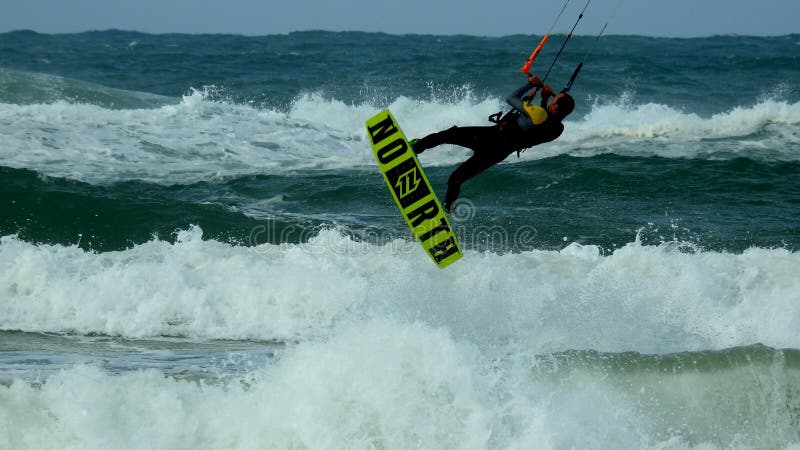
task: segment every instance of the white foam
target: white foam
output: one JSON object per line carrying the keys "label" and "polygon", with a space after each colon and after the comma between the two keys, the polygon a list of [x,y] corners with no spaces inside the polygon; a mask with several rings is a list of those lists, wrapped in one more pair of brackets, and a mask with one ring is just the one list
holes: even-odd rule
{"label": "white foam", "polygon": [[173,381],[152,370],[112,378],[92,367],[79,367],[49,378],[39,392],[19,382],[0,391],[0,446],[7,448],[105,448],[113,441],[115,448],[372,448],[377,444],[383,448],[436,447],[480,448],[488,438],[488,427],[472,383],[470,365],[445,332],[384,322],[363,325],[362,329],[352,329],[328,342],[302,344],[290,353],[274,368],[255,373],[229,385],[207,385]]}
{"label": "white foam", "polygon": [[[221,382],[209,383],[172,379],[152,369],[113,376],[96,367],[79,365],[51,376],[38,388],[20,381],[0,387],[0,447],[23,450],[43,448],[198,449],[312,448],[393,449],[423,448],[484,449],[640,448],[675,449],[751,448],[755,445],[786,449],[797,435],[791,422],[791,404],[781,404],[780,384],[770,393],[759,392],[759,380],[780,383],[783,375],[779,366],[771,379],[761,366],[703,374],[689,370],[678,374],[634,370],[596,373],[568,366],[556,373],[537,374],[529,363],[477,352],[475,346],[455,338],[445,329],[414,322],[383,319],[342,326],[327,339],[304,341],[287,349],[273,365]],[[731,410],[744,415],[719,420]]]}
{"label": "white foam", "polygon": [[[213,88],[190,92],[178,104],[149,109],[108,109],[92,105],[61,101],[47,104],[20,105],[0,104],[0,133],[3,137],[0,155],[6,166],[32,169],[47,175],[100,183],[137,179],[166,184],[185,183],[240,175],[285,173],[295,170],[354,168],[371,170],[374,162],[366,141],[364,121],[386,106],[392,109],[410,139],[453,126],[487,125],[486,116],[503,108],[502,100],[491,98],[479,99],[463,88],[444,99],[433,94],[428,101],[398,97],[390,105],[363,104],[351,105],[316,94],[305,94],[296,98],[288,112],[261,109],[217,99]],[[635,105],[624,99],[614,104],[595,104],[587,115],[566,121],[565,135],[526,154],[526,158],[540,158],[563,154],[590,156],[608,152],[646,156],[723,158],[741,156],[779,160],[798,160],[800,104],[767,99],[753,106],[738,108],[706,118],[655,103]],[[424,165],[453,165],[463,160],[470,151],[450,146],[422,154]],[[734,139],[716,146],[714,140]]]}
{"label": "white foam", "polygon": [[239,247],[201,238],[202,232],[195,227],[182,233],[175,244],[156,240],[123,251],[98,254],[59,245],[35,245],[6,236],[0,245],[0,328],[9,330],[94,332],[134,337],[172,334],[203,338],[293,340],[326,335],[339,324],[386,317],[424,321],[488,347],[518,340],[537,353],[586,348],[614,352],[630,350],[651,353],[728,348],[760,342],[777,348],[800,347],[795,325],[800,318],[800,254],[780,249],[750,249],[740,254],[709,252],[684,254],[669,244],[642,247],[637,241],[603,257],[597,247],[573,244],[560,251],[537,251],[501,255],[471,252],[447,271],[436,268],[414,242],[394,241],[381,245],[358,243],[334,230],[323,231],[304,244]]}
{"label": "white foam", "polygon": [[[634,104],[628,95],[618,101],[607,104],[595,104],[582,121],[567,122],[567,129],[562,137],[550,145],[546,152],[535,152],[537,157],[545,157],[563,153],[579,156],[592,156],[604,152],[637,156],[659,156],[669,158],[723,158],[742,157],[794,161],[800,160],[800,153],[797,149],[800,139],[797,127],[800,122],[800,103],[793,104],[769,98],[749,107],[739,106],[727,111],[704,117],[660,104]],[[714,145],[718,140],[729,140],[724,145]]]}
{"label": "white foam", "polygon": [[[49,376],[39,387],[18,380],[0,385],[0,448],[166,449],[181,448],[513,448],[752,448],[753,442],[779,449],[796,440],[791,413],[795,400],[782,390],[797,377],[777,361],[775,367],[752,365],[710,373],[686,370],[678,374],[636,369],[618,371],[579,365],[552,372],[538,370],[533,360],[550,352],[575,349],[651,353],[719,349],[759,342],[776,347],[800,347],[796,326],[800,318],[800,254],[780,249],[750,249],[742,253],[681,253],[676,245],[644,246],[636,241],[604,257],[596,247],[571,244],[562,250],[500,255],[472,252],[445,270],[437,269],[413,242],[393,241],[380,245],[355,242],[335,230],[323,231],[304,244],[265,245],[248,248],[203,239],[197,227],[180,232],[174,244],[155,239],[124,251],[97,254],[66,246],[30,244],[8,236],[0,240],[0,329],[95,332],[135,337],[174,333],[205,339],[275,339],[289,342],[270,365],[208,383],[167,377],[155,369],[112,375],[98,367],[79,365]],[[731,410],[740,414],[730,421],[718,421]]]}

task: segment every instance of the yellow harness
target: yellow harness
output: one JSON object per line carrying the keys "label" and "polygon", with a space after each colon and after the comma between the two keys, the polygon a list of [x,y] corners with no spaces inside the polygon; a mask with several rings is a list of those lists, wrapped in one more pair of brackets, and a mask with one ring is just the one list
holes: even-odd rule
{"label": "yellow harness", "polygon": [[534,125],[538,125],[546,121],[548,117],[547,111],[542,107],[538,105],[533,105],[527,102],[523,102],[523,108],[531,120]]}

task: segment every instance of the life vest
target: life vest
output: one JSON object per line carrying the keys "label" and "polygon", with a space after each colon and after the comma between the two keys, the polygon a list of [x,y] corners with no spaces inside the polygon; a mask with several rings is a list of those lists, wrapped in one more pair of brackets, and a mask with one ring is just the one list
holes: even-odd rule
{"label": "life vest", "polygon": [[523,108],[531,120],[534,125],[538,125],[546,121],[548,117],[547,111],[542,107],[538,105],[528,103],[527,101],[523,101]]}

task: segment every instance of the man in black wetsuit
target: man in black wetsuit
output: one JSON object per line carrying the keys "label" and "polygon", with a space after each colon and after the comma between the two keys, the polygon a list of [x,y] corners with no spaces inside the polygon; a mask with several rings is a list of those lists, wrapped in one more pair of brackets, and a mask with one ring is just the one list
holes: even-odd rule
{"label": "man in black wetsuit", "polygon": [[[449,178],[444,207],[450,213],[459,194],[461,186],[464,182],[503,160],[513,152],[519,152],[530,147],[556,139],[562,134],[564,127],[561,122],[574,108],[574,99],[563,91],[554,96],[551,87],[545,84],[536,76],[532,76],[525,85],[510,95],[506,100],[514,109],[492,126],[453,127],[452,128],[410,141],[414,152],[418,154],[430,148],[443,144],[453,144],[471,149],[475,153],[457,168]],[[528,103],[526,95],[533,88],[542,88],[540,106]]]}

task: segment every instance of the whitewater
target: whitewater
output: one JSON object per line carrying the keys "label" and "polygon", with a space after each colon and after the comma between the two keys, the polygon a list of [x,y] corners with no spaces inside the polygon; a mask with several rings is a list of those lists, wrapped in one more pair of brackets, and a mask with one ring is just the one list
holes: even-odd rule
{"label": "whitewater", "polygon": [[[644,248],[636,241],[606,257],[590,246],[571,245],[558,252],[537,251],[505,255],[466,253],[464,260],[443,274],[408,242],[392,242],[380,247],[355,242],[335,231],[324,232],[305,244],[244,248],[202,239],[200,228],[183,231],[175,243],[152,241],[123,252],[89,253],[73,246],[35,246],[6,236],[0,244],[0,283],[5,286],[0,328],[81,336],[106,335],[135,339],[118,346],[134,346],[145,367],[112,375],[102,369],[110,360],[81,361],[47,376],[46,382],[29,371],[33,384],[15,383],[0,391],[5,414],[0,431],[8,448],[47,446],[99,448],[111,443],[127,448],[202,448],[337,447],[343,442],[353,448],[420,446],[441,448],[614,446],[643,448],[654,444],[652,436],[663,436],[657,448],[686,448],[728,435],[726,446],[747,448],[757,442],[779,442],[796,437],[800,353],[791,349],[800,346],[793,325],[798,315],[800,256],[788,251],[753,249],[739,255],[719,253],[683,254],[671,245]],[[224,363],[169,365],[170,378],[140,354],[157,353],[134,340],[153,336],[179,336],[188,341],[221,340],[270,341],[276,354],[260,355],[255,344],[233,354],[248,361],[247,372],[228,371]],[[745,416],[718,423],[711,414],[728,414],[730,406]],[[773,412],[753,418],[745,404]],[[682,429],[677,417],[691,417],[694,425]],[[588,354],[570,349],[594,348]]]}
{"label": "whitewater", "polygon": [[[47,175],[96,183],[138,179],[161,184],[187,183],[254,174],[279,174],[299,170],[359,169],[372,171],[371,155],[365,153],[364,117],[370,117],[384,108],[370,103],[351,105],[312,92],[294,99],[287,112],[231,103],[218,90],[207,88],[186,93],[178,103],[139,109],[111,109],[96,105],[59,100],[52,103],[26,105],[0,104],[0,126],[7,140],[0,153],[7,166],[32,169]],[[705,118],[661,104],[635,104],[628,94],[611,103],[595,102],[582,118],[566,120],[567,134],[542,151],[530,152],[532,160],[562,155],[588,157],[609,153],[640,157],[731,159],[744,156],[769,161],[798,161],[796,147],[799,143],[800,105],[769,97],[747,107],[740,106]],[[405,128],[420,136],[456,125],[464,126],[485,122],[488,116],[504,107],[498,98],[477,99],[467,88],[448,95],[459,100],[397,98],[387,106]],[[450,166],[464,159],[469,152],[453,147],[420,158],[426,166]]]}

